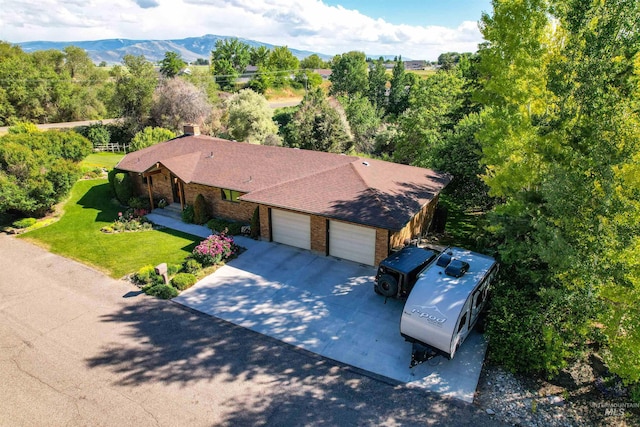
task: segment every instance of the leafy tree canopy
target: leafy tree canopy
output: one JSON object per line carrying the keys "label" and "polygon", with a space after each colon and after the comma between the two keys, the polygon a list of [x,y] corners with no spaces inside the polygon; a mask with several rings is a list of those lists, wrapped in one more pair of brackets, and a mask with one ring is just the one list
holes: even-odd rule
{"label": "leafy tree canopy", "polygon": [[165,52],[165,54],[163,59],[159,62],[160,68],[160,72],[164,77],[171,78],[177,76],[180,71],[186,66],[186,62],[182,58],[180,54],[172,51]]}
{"label": "leafy tree canopy", "polygon": [[365,94],[368,89],[368,66],[366,60],[365,53],[353,51],[340,55],[336,55],[333,60],[332,67],[332,72],[329,78],[332,84],[330,93],[336,95],[354,96],[357,94]]}
{"label": "leafy tree canopy", "polygon": [[80,170],[77,163],[92,152],[92,144],[85,138],[74,132],[46,131],[48,132],[13,133],[0,137],[0,212],[16,212],[26,216],[42,216],[47,212],[67,194],[79,176]]}
{"label": "leafy tree canopy", "polygon": [[258,144],[264,143],[268,136],[277,134],[278,131],[277,126],[273,121],[273,113],[266,99],[261,95],[249,89],[245,89],[230,97],[227,102],[228,116],[228,130],[229,134],[233,139]]}
{"label": "leafy tree canopy", "polygon": [[213,73],[216,79],[216,83],[224,90],[230,91],[234,88],[235,81],[240,74],[244,72],[251,59],[251,49],[249,45],[240,41],[236,38],[231,38],[227,39],[221,39],[216,41],[215,48],[212,52],[211,67]]}
{"label": "leafy tree canopy", "polygon": [[175,138],[176,134],[171,130],[159,127],[149,127],[145,127],[145,128],[136,134],[131,141],[130,148],[131,151],[135,151]]}

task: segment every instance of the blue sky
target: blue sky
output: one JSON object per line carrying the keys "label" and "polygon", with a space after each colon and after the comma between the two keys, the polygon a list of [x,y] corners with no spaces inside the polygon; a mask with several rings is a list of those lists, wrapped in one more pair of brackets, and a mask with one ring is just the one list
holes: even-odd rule
{"label": "blue sky", "polygon": [[175,39],[213,34],[251,39],[263,42],[332,55],[355,50],[365,52],[368,56],[387,55],[401,55],[405,58],[435,60],[439,54],[449,51],[474,52],[483,40],[477,25],[483,11],[491,12],[491,0],[218,0],[2,0],[2,13],[0,17],[0,40],[15,42],[40,40],[55,41],[73,41],[117,38],[136,39]]}
{"label": "blue sky", "polygon": [[349,9],[355,9],[373,18],[381,18],[392,24],[403,24],[419,26],[425,26],[438,25],[452,27],[456,27],[463,21],[478,21],[483,11],[488,12],[492,9],[490,0],[402,0],[398,1],[388,0],[331,0],[324,3],[335,6],[340,5]]}

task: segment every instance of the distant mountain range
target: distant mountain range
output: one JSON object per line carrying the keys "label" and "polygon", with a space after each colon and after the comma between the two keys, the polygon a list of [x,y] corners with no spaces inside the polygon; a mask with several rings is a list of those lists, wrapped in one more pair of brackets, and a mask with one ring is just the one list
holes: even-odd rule
{"label": "distant mountain range", "polygon": [[[37,41],[17,43],[25,52],[30,52],[42,50],[61,50],[68,46],[76,46],[85,50],[93,61],[97,64],[103,61],[109,64],[121,63],[123,58],[126,54],[139,55],[144,55],[146,59],[155,62],[163,59],[166,52],[171,51],[179,53],[185,61],[192,62],[199,58],[210,59],[211,52],[215,47],[216,41],[233,38],[229,36],[210,35],[172,40],[145,40],[111,39],[91,41],[75,41],[63,42]],[[239,40],[253,47],[265,46],[270,49],[276,47],[270,44],[239,38]],[[305,51],[289,48],[294,55],[300,59],[307,57],[316,52]],[[332,59],[331,55],[316,53],[324,60]]]}
{"label": "distant mountain range", "polygon": [[[71,41],[65,42],[37,41],[16,43],[26,52],[30,52],[42,50],[61,50],[68,46],[76,46],[85,50],[94,63],[98,64],[104,61],[109,64],[121,63],[123,58],[126,54],[139,55],[144,55],[146,59],[156,62],[164,58],[165,52],[172,51],[179,53],[186,62],[193,62],[199,58],[210,59],[211,52],[215,47],[215,41],[234,38],[230,36],[222,36],[209,34],[199,37],[170,40],[145,40],[111,39],[88,41]],[[302,59],[315,53],[324,60],[329,60],[334,56],[314,52],[288,48],[297,58]],[[271,50],[275,45],[247,39],[237,38],[241,41],[253,47],[265,46]],[[394,55],[369,56],[376,59],[381,56],[385,59],[394,60]]]}

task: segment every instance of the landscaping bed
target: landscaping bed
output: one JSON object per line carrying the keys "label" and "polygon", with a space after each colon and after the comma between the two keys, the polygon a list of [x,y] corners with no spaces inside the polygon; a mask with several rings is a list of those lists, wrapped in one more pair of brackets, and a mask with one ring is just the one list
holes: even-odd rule
{"label": "landscaping bed", "polygon": [[101,233],[101,228],[111,226],[118,217],[118,213],[125,210],[119,203],[113,200],[106,180],[102,179],[78,181],[73,187],[70,197],[63,207],[63,214],[58,221],[45,227],[29,231],[18,236],[45,247],[52,252],[91,265],[115,278],[119,278],[136,271],[147,264],[155,265],[165,262],[169,264],[181,264],[200,241],[198,237],[170,229],[151,230],[140,233]]}

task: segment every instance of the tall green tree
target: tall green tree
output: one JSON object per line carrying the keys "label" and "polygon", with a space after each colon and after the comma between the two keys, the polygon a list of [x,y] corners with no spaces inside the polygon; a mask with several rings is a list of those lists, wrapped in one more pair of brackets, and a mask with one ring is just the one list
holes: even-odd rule
{"label": "tall green tree", "polygon": [[350,141],[339,114],[329,104],[321,88],[316,88],[308,91],[304,98],[300,107],[287,126],[285,145],[292,147],[319,151],[343,153],[350,148]]}
{"label": "tall green tree", "polygon": [[386,87],[388,80],[383,58],[381,56],[378,60],[374,61],[368,77],[369,81],[369,87],[367,96],[372,105],[377,109],[383,111],[386,107]]}
{"label": "tall green tree", "polygon": [[134,127],[138,128],[142,127],[148,118],[152,104],[154,91],[157,85],[158,79],[152,63],[146,60],[144,56],[125,55],[123,59],[124,67],[117,66],[112,69],[112,75],[115,81],[115,89],[113,101],[121,117],[125,117]]}
{"label": "tall green tree", "polygon": [[479,97],[487,108],[482,114],[483,126],[478,133],[487,169],[484,178],[492,193],[503,201],[494,209],[492,230],[500,249],[505,279],[498,284],[493,305],[494,319],[489,326],[493,359],[511,368],[554,374],[581,350],[595,325],[604,324],[604,354],[611,370],[631,382],[640,380],[640,322],[637,314],[639,282],[635,258],[638,254],[637,210],[640,193],[637,180],[628,172],[637,170],[640,134],[637,85],[640,9],[632,2],[576,2],[565,0],[495,0],[493,16],[483,15],[481,28],[488,45],[480,51],[480,78],[484,85]]}
{"label": "tall green tree", "polygon": [[411,92],[411,96],[408,102],[408,108],[399,119],[401,133],[396,145],[394,160],[401,163],[432,167],[436,148],[453,132],[455,126],[460,119],[460,110],[462,106],[463,94],[462,89],[464,82],[459,73],[453,72],[440,71],[427,79],[420,81]]}
{"label": "tall green tree", "polygon": [[256,47],[251,47],[250,52],[250,64],[257,67],[266,65],[269,58],[270,53],[270,49],[263,45]]}
{"label": "tall green tree", "polygon": [[387,106],[387,114],[397,117],[409,107],[409,95],[410,89],[407,78],[407,75],[402,57],[400,55],[395,62],[390,83],[390,88]]}
{"label": "tall green tree", "polygon": [[221,39],[216,41],[215,48],[212,52],[211,65],[211,70],[215,76],[216,82],[222,90],[230,91],[234,89],[236,80],[239,75],[244,72],[251,59],[251,49],[249,45],[240,41],[236,38],[231,38],[227,39]]}
{"label": "tall green tree", "polygon": [[351,97],[357,94],[366,94],[368,89],[368,67],[365,54],[362,52],[352,51],[334,57],[332,64],[332,72],[329,79],[332,83],[330,93],[334,95],[341,95]]}
{"label": "tall green tree", "polygon": [[63,49],[64,61],[64,67],[67,71],[72,79],[75,78],[89,78],[93,72],[94,65],[89,56],[85,50],[76,46],[68,46]]}
{"label": "tall green tree", "polygon": [[327,67],[326,62],[321,59],[317,54],[311,54],[311,55],[301,60],[299,65],[301,69],[309,70],[322,69]]}
{"label": "tall green tree", "polygon": [[178,75],[179,72],[187,65],[179,53],[171,51],[166,51],[163,59],[159,62],[160,68],[160,72],[164,77],[168,78],[172,78]]}
{"label": "tall green tree", "polygon": [[270,53],[267,62],[267,69],[273,73],[274,84],[279,87],[285,86],[290,81],[290,77],[298,70],[299,65],[299,61],[293,54],[287,46],[277,46]]}
{"label": "tall green tree", "polygon": [[378,130],[381,124],[381,116],[379,112],[369,100],[369,99],[361,95],[358,95],[350,99],[347,98],[342,101],[346,104],[345,112],[354,141],[354,147],[356,151],[369,154],[373,152],[375,144],[375,138]]}

